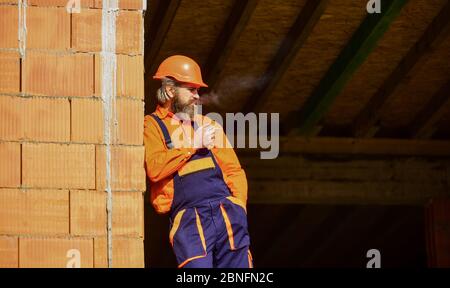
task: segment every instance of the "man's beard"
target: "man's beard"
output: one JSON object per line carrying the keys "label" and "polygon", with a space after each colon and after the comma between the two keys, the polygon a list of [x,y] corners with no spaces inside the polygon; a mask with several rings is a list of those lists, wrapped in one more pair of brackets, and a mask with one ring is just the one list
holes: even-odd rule
{"label": "man's beard", "polygon": [[172,109],[174,113],[178,115],[181,118],[187,120],[195,118],[194,117],[195,107],[196,106],[191,103],[181,103],[180,100],[178,93],[177,93],[174,98],[172,105]]}

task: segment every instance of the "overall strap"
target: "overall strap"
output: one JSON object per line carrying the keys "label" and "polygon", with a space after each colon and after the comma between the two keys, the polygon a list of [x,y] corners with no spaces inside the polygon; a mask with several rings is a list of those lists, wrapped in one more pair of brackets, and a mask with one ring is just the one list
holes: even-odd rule
{"label": "overall strap", "polygon": [[174,148],[173,144],[172,143],[171,138],[166,126],[159,117],[153,114],[150,115],[155,119],[163,133],[165,143],[168,149],[170,149]]}

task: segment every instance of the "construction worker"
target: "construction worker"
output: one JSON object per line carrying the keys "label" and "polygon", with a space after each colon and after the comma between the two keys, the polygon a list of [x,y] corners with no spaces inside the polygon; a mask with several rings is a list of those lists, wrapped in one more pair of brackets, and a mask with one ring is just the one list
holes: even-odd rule
{"label": "construction worker", "polygon": [[245,173],[241,166],[235,153],[231,146],[217,145],[217,139],[224,139],[229,144],[221,126],[213,123],[210,118],[200,115],[195,115],[194,108],[199,102],[198,88],[208,86],[203,82],[199,65],[193,59],[179,55],[175,55],[167,58],[162,62],[153,78],[161,80],[161,86],[157,92],[158,105],[155,112],[145,117],[145,128],[144,134],[146,170],[151,183],[151,201],[157,213],[170,213],[170,228],[169,239],[178,263],[178,267],[193,268],[252,268],[252,257],[249,249],[250,241],[247,224],[246,206],[247,198],[247,182]]}

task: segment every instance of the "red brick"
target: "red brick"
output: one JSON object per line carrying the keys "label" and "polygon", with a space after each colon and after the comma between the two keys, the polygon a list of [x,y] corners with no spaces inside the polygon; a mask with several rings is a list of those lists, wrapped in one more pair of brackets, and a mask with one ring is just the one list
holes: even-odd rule
{"label": "red brick", "polygon": [[27,139],[43,141],[70,141],[70,106],[68,100],[62,99],[30,98],[11,97],[7,96],[0,96],[0,139],[5,140],[12,140]]}
{"label": "red brick", "polygon": [[19,54],[15,52],[0,52],[0,93],[16,93],[20,92],[20,61]]}
{"label": "red brick", "polygon": [[94,96],[96,96],[101,97],[102,77],[102,65],[101,54],[97,53],[94,56]]}
{"label": "red brick", "polygon": [[[143,0],[120,0],[119,3],[119,8],[122,9],[128,9],[139,10],[143,10]],[[96,8],[102,8],[103,2],[102,0],[94,0],[94,4]]]}
{"label": "red brick", "polygon": [[112,229],[114,235],[128,236],[135,237],[143,237],[144,223],[144,203],[143,196],[142,192],[113,192],[113,222]]}
{"label": "red brick", "polygon": [[18,10],[17,6],[0,6],[0,48],[18,48]]}
{"label": "red brick", "polygon": [[133,9],[140,10],[144,9],[144,1],[142,0],[121,0],[119,3],[119,7],[122,9]]}
{"label": "red brick", "polygon": [[22,172],[23,186],[28,187],[57,188],[95,189],[95,149],[93,145],[83,145],[73,144],[69,145],[51,144],[34,144],[28,143],[23,145],[22,158]]}
{"label": "red brick", "polygon": [[69,233],[69,194],[67,190],[31,190],[9,189],[0,189],[0,234],[29,234],[64,235]]}
{"label": "red brick", "polygon": [[[102,20],[102,11],[97,9],[91,9],[89,10],[84,10],[83,13],[77,14],[73,14],[73,33],[72,38],[73,44],[73,48],[80,51],[101,51],[102,47],[102,32],[101,28]],[[126,11],[120,10],[116,18],[116,52],[124,54],[143,54],[143,26],[142,13],[138,11]]]}
{"label": "red brick", "polygon": [[[144,268],[144,254],[143,239],[123,238],[113,238],[112,244],[113,248],[112,255],[112,263],[113,268]],[[96,268],[108,268],[107,255],[107,242],[106,238],[94,238],[94,258],[95,262],[94,264]]]}
{"label": "red brick", "polygon": [[0,142],[0,187],[19,187],[21,183],[21,147],[19,143]]}
{"label": "red brick", "polygon": [[119,144],[132,144],[143,145],[143,133],[144,113],[144,109],[143,102],[140,101],[130,100],[122,98],[118,98],[116,104],[117,102],[117,121],[118,125],[115,126],[114,133],[114,143]]}
{"label": "red brick", "polygon": [[94,82],[93,69],[93,56],[88,54],[58,55],[59,56],[35,52],[29,52],[24,61],[23,84],[24,92],[31,94],[55,96],[89,96],[93,95]]}
{"label": "red brick", "polygon": [[93,239],[82,239],[74,238],[70,239],[50,238],[19,238],[19,251],[20,267],[31,268],[42,268],[46,267],[51,268],[66,268],[73,258],[73,254],[69,251],[75,249],[79,251],[81,268],[93,268]]}
{"label": "red brick", "polygon": [[[111,148],[111,189],[114,191],[145,191],[146,187],[146,178],[144,167],[144,147],[135,147],[113,146]],[[106,167],[105,163],[106,156],[105,152],[106,150],[105,146],[96,146],[96,164],[97,190],[105,191],[106,187]]]}
{"label": "red brick", "polygon": [[120,268],[144,268],[144,254],[143,239],[122,239],[118,238],[113,241],[113,259],[117,260],[113,263],[113,267]]}
{"label": "red brick", "polygon": [[0,96],[0,140],[19,140],[23,138],[24,132],[23,128],[24,116],[23,98],[20,97]]}
{"label": "red brick", "polygon": [[25,139],[39,141],[64,142],[70,142],[70,103],[68,99],[31,98],[26,98],[24,101],[24,115],[26,115],[24,122],[24,134]]}
{"label": "red brick", "polygon": [[124,54],[143,54],[143,28],[142,13],[138,11],[125,11],[121,10],[118,15],[116,19],[116,52]]}
{"label": "red brick", "polygon": [[[54,7],[64,7],[68,4],[69,0],[28,0],[28,4],[31,5],[37,6]],[[93,7],[93,0],[80,0],[80,6],[83,7]]]}
{"label": "red brick", "polygon": [[117,72],[116,76],[117,82],[117,95],[119,96],[134,97],[143,100],[144,98],[144,68],[143,57],[139,56],[117,55]]}
{"label": "red brick", "polygon": [[101,191],[83,190],[70,190],[70,231],[71,235],[105,235],[107,226],[106,207],[106,193]]}
{"label": "red brick", "polygon": [[27,40],[26,44],[27,48],[31,48],[63,50],[70,48],[70,15],[65,8],[37,7],[29,7],[27,10]]}
{"label": "red brick", "polygon": [[107,239],[104,237],[97,237],[95,238],[94,239],[94,268],[108,268],[107,251]]}
{"label": "red brick", "polygon": [[72,46],[75,50],[80,51],[102,51],[102,10],[96,9],[87,9],[80,13],[74,13],[72,17],[73,28],[72,29]]}
{"label": "red brick", "polygon": [[16,237],[10,237],[0,236],[0,268],[18,268],[18,238]]}
{"label": "red brick", "polygon": [[71,115],[72,141],[76,142],[87,143],[103,143],[103,120],[103,108],[101,100],[91,99],[72,99],[71,104]]}
{"label": "red brick", "polygon": [[[121,96],[137,98],[143,100],[144,98],[144,76],[143,57],[139,56],[117,55],[116,86],[117,96]],[[102,75],[101,58],[100,54],[95,54],[95,96],[101,96]]]}

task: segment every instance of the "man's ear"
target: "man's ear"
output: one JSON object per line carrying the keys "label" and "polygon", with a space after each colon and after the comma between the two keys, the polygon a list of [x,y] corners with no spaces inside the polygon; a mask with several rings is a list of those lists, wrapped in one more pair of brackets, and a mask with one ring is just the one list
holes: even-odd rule
{"label": "man's ear", "polygon": [[175,88],[176,89],[174,86],[166,85],[165,87],[165,91],[166,93],[170,98],[171,99],[175,96],[176,92]]}

